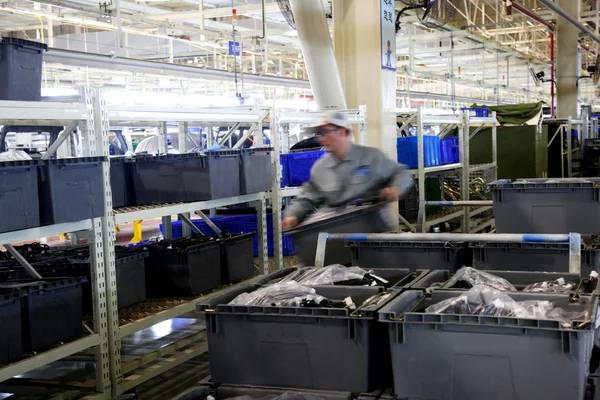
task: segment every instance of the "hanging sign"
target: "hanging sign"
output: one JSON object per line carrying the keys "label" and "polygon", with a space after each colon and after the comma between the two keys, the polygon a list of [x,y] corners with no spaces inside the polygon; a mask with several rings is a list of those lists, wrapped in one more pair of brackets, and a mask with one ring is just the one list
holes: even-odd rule
{"label": "hanging sign", "polygon": [[395,16],[395,0],[380,0],[381,20],[381,61],[382,69],[393,71],[396,72],[396,39]]}

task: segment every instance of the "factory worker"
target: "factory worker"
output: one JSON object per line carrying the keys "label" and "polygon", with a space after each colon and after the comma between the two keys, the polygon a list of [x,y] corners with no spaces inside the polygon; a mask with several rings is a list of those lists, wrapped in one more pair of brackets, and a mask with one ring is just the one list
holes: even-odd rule
{"label": "factory worker", "polygon": [[[379,149],[358,145],[351,142],[352,127],[344,114],[333,111],[326,114],[318,124],[311,128],[319,138],[321,145],[329,152],[313,165],[309,181],[304,184],[302,192],[285,211],[283,222],[283,229],[292,229],[317,209],[322,206],[334,207],[343,205],[355,200],[379,197],[383,200],[396,201],[404,195],[412,185],[412,177],[408,170],[402,165],[384,155]],[[390,210],[385,208],[380,212],[382,232],[393,230],[397,225]]]}

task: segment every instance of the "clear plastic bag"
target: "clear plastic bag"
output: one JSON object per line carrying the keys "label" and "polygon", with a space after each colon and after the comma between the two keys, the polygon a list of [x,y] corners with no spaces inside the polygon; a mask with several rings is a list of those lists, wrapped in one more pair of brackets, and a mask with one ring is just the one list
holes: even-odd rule
{"label": "clear plastic bag", "polygon": [[318,268],[310,267],[300,268],[278,281],[281,283],[294,281],[307,286],[320,285],[334,285],[335,283],[353,280],[362,280],[368,272],[358,267],[345,267],[341,265],[332,265],[322,268]]}
{"label": "clear plastic bag", "polygon": [[509,282],[507,280],[487,272],[468,267],[463,267],[457,271],[455,275],[443,286],[446,288],[452,288],[459,282],[465,282],[474,287],[478,285],[483,285],[502,291],[516,291],[517,289]]}
{"label": "clear plastic bag", "polygon": [[424,310],[426,313],[443,314],[483,315],[510,317],[528,319],[537,319],[556,320],[566,327],[571,327],[574,320],[577,321],[585,320],[587,316],[587,311],[577,312],[569,312],[561,308],[555,306],[553,302],[536,300],[518,302],[505,293],[484,285],[478,285],[458,297],[450,298],[430,306]]}
{"label": "clear plastic bag", "polygon": [[0,153],[0,162],[13,161],[25,161],[32,160],[32,158],[25,152],[21,150],[12,149],[8,150],[8,151]]}
{"label": "clear plastic bag", "polygon": [[279,283],[269,285],[249,293],[243,293],[239,295],[228,304],[232,305],[253,306],[281,306],[298,307],[309,304],[319,305],[328,300],[322,296],[317,295],[314,289],[294,281]]}
{"label": "clear plastic bag", "polygon": [[576,288],[577,284],[575,283],[565,281],[562,277],[558,279],[553,281],[548,281],[540,282],[528,285],[523,290],[523,292],[538,293],[569,293]]}

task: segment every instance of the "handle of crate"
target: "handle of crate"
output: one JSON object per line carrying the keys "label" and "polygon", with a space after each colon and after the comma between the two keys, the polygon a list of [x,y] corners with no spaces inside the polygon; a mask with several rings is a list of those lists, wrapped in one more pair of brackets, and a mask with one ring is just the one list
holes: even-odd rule
{"label": "handle of crate", "polygon": [[465,234],[443,233],[386,233],[364,234],[357,233],[343,234],[338,234],[320,233],[318,238],[315,263],[315,267],[324,267],[326,246],[327,242],[331,240],[357,242],[417,242],[421,241],[430,242],[471,242],[475,241],[484,242],[507,243],[569,243],[569,273],[575,273],[580,274],[581,264],[581,236],[579,233],[561,234]]}

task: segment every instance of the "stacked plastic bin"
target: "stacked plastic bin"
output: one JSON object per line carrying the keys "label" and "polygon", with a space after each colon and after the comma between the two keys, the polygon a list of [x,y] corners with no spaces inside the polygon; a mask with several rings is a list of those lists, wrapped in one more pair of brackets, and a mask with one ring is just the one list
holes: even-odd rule
{"label": "stacked plastic bin", "polygon": [[[409,137],[401,137],[397,139],[398,162],[407,166],[412,169],[418,168],[418,137],[414,136]],[[425,135],[423,138],[423,143],[424,147],[423,151],[424,161],[424,167],[431,167],[440,165],[441,160],[440,151],[440,139],[436,136]]]}

